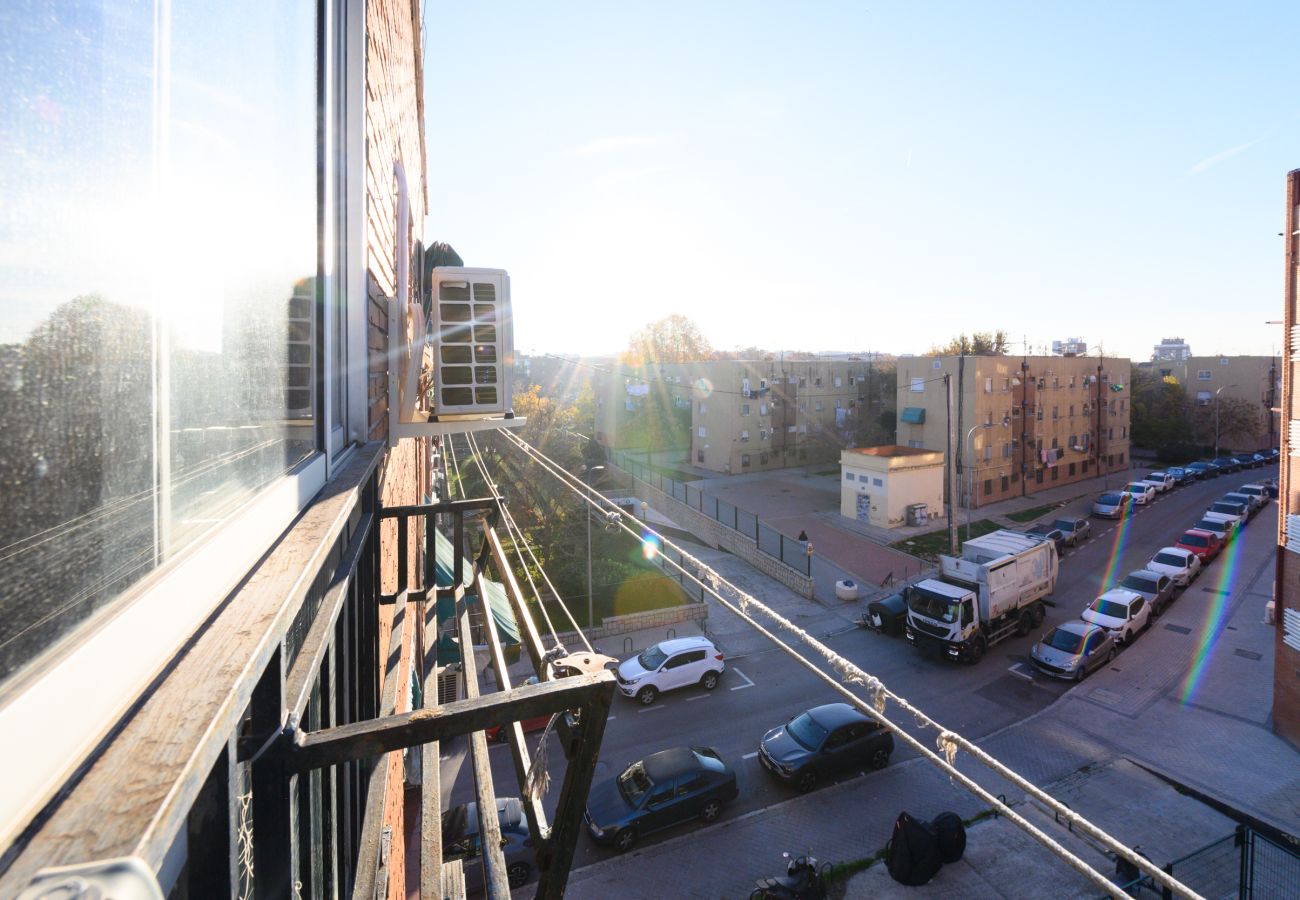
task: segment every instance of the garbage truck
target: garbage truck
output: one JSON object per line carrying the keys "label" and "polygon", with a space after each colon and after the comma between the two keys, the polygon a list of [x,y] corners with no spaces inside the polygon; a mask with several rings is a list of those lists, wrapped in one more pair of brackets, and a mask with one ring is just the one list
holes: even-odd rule
{"label": "garbage truck", "polygon": [[1043,600],[1054,590],[1058,573],[1058,559],[1055,542],[1012,531],[1002,530],[965,542],[960,557],[940,556],[940,575],[914,584],[909,592],[905,638],[920,650],[971,663],[979,661],[989,647],[1014,634],[1026,634],[1041,624],[1045,616]]}

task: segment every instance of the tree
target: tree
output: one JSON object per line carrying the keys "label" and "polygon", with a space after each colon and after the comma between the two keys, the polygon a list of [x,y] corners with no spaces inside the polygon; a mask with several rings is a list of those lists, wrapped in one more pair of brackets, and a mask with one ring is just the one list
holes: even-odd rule
{"label": "tree", "polygon": [[1150,369],[1133,366],[1129,383],[1131,418],[1131,437],[1133,445],[1159,451],[1162,460],[1173,461],[1196,455],[1196,439],[1191,412],[1191,402],[1176,379],[1160,377]]}
{"label": "tree", "polygon": [[969,339],[963,332],[945,344],[932,347],[927,355],[934,356],[1002,356],[1007,354],[1008,341],[1005,331],[999,330],[995,332],[974,332]]}
{"label": "tree", "polygon": [[709,359],[713,352],[710,344],[691,320],[679,314],[673,314],[642,327],[631,336],[623,362],[630,365],[641,365],[649,363],[681,363]]}
{"label": "tree", "polygon": [[1217,400],[1217,418],[1216,413],[1216,401],[1213,397],[1206,404],[1196,406],[1196,431],[1206,446],[1218,445],[1220,452],[1226,452],[1229,448],[1240,449],[1260,446],[1267,441],[1267,425],[1261,414],[1262,407],[1240,398],[1220,395]]}

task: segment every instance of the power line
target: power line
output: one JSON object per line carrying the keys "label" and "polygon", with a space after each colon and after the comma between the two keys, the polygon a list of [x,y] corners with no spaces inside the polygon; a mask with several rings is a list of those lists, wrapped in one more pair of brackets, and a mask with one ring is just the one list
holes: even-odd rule
{"label": "power line", "polygon": [[[964,750],[985,766],[1048,807],[1060,819],[1106,845],[1112,852],[1148,873],[1162,885],[1186,898],[1200,898],[1195,892],[1009,768],[961,735],[945,728],[901,696],[888,689],[883,682],[820,642],[806,632],[727,580],[646,525],[644,529],[695,567],[696,573],[666,555],[662,559],[682,573],[868,715],[894,731],[904,741],[978,797],[1011,820],[1073,868],[1109,892],[1115,890],[1115,884],[954,767],[957,751]],[[870,703],[857,696],[751,617],[748,610],[755,609],[796,636],[819,653],[845,683],[863,686],[872,695]],[[592,498],[592,491],[527,442],[503,429],[499,432],[593,506],[599,506]],[[911,715],[919,726],[937,729],[936,745],[944,753],[943,757],[888,719],[883,713],[890,699]],[[734,604],[719,593],[724,585],[737,595]],[[636,536],[619,515],[618,526]]]}

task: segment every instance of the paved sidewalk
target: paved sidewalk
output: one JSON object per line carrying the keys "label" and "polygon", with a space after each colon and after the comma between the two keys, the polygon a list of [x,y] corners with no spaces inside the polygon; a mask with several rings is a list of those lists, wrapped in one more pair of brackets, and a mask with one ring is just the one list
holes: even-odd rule
{"label": "paved sidewalk", "polygon": [[[1076,807],[1119,838],[1151,848],[1158,864],[1200,848],[1215,822],[1199,802],[1173,818],[1168,815],[1171,788],[1148,778],[1131,778],[1123,789],[1097,781],[1098,797],[1080,773],[1115,771],[1118,760],[1128,760],[1292,834],[1300,834],[1300,755],[1267,728],[1275,631],[1262,623],[1263,604],[1271,594],[1272,557],[1228,582],[1196,583],[1142,639],[1144,666],[1127,673],[1124,655],[1042,711],[983,739],[981,745],[1024,777],[1059,794],[1098,801]],[[567,896],[574,898],[746,897],[757,878],[780,871],[782,850],[812,852],[822,860],[841,862],[869,857],[884,846],[899,810],[927,819],[947,809],[969,818],[984,805],[925,760],[914,756],[872,773],[767,807],[705,829],[690,829],[678,836],[573,872]],[[991,792],[1017,799],[1022,793],[961,754],[956,765]],[[967,896],[1024,896],[1017,883],[986,876],[980,883],[988,891]],[[902,717],[899,724],[931,747],[936,736]],[[1037,865],[1057,865],[1046,850],[1036,849]],[[812,619],[822,628],[833,624],[825,611]]]}

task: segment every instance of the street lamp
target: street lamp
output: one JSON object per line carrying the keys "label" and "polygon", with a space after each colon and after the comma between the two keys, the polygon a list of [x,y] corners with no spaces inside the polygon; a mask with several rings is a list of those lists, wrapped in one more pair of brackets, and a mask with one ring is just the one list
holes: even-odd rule
{"label": "street lamp", "polygon": [[[587,575],[588,597],[588,628],[594,627],[593,610],[592,552],[591,545],[591,513],[590,504],[585,505],[587,525]],[[604,471],[605,467],[600,465],[589,468],[584,464],[580,471],[588,490],[586,494],[590,497],[591,476],[595,473]]]}
{"label": "street lamp", "polygon": [[[967,506],[968,512],[967,516],[966,541],[970,540],[971,521],[973,516],[975,484],[974,469],[974,455],[972,437],[974,431],[983,428],[992,428],[996,424],[991,421],[977,424],[967,431],[966,442],[969,449],[969,457],[972,463],[968,464],[969,474],[969,485],[967,497]],[[1000,423],[1002,427],[1007,427],[1010,423],[1009,418],[1004,417]]]}
{"label": "street lamp", "polygon": [[1234,385],[1220,386],[1214,393],[1215,409],[1215,431],[1214,452],[1213,456],[1217,459],[1219,456],[1219,441],[1220,437],[1219,424],[1219,393],[1226,387],[1235,388],[1239,385]]}

